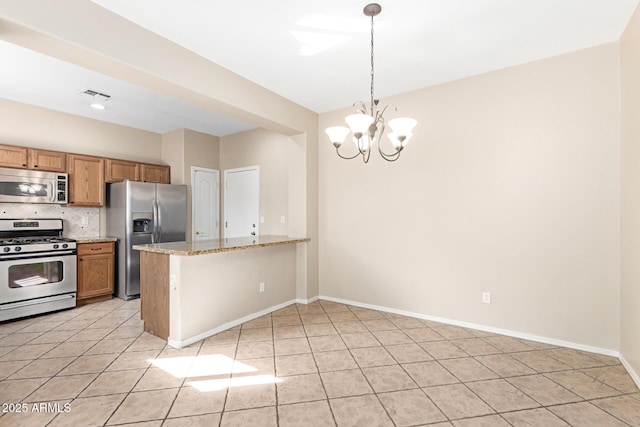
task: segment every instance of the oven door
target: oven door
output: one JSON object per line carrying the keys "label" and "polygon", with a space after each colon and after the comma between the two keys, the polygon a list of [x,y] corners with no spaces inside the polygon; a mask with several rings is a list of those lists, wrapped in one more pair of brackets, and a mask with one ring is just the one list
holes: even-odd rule
{"label": "oven door", "polygon": [[29,253],[5,255],[0,256],[0,304],[4,304],[76,292],[77,260],[75,251],[56,251],[47,253]]}

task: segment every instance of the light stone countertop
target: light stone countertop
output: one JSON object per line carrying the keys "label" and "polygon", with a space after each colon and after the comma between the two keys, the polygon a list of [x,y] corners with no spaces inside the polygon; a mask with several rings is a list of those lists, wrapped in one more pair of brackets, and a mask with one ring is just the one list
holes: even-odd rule
{"label": "light stone countertop", "polygon": [[78,244],[85,243],[97,243],[116,242],[118,239],[114,237],[100,236],[98,237],[80,237],[75,239]]}
{"label": "light stone countertop", "polygon": [[264,236],[209,240],[165,243],[141,245],[134,245],[132,248],[136,250],[163,254],[185,256],[203,255],[208,254],[241,250],[273,246],[301,243],[310,241],[310,238],[298,238],[276,235],[264,235]]}

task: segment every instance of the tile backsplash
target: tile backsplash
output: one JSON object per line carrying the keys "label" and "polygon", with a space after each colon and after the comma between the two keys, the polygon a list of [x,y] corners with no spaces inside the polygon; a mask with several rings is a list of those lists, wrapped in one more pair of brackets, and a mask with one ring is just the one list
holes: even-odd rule
{"label": "tile backsplash", "polygon": [[[0,203],[0,218],[59,218],[63,219],[64,237],[72,238],[76,239],[81,238],[98,237],[100,233],[100,219],[99,208],[75,207],[70,207],[50,204]],[[85,217],[87,224],[82,223]]]}

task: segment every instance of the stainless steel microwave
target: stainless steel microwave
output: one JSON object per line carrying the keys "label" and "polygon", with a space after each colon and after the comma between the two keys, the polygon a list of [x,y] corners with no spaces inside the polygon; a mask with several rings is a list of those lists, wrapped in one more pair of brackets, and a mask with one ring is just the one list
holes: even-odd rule
{"label": "stainless steel microwave", "polygon": [[67,204],[68,197],[68,177],[67,173],[48,172],[22,169],[0,168],[0,202],[17,203],[38,203]]}

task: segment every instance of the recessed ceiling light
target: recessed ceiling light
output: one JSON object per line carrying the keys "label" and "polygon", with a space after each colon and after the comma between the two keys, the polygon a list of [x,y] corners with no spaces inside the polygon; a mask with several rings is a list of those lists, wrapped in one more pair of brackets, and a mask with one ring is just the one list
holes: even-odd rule
{"label": "recessed ceiling light", "polygon": [[106,110],[104,103],[110,100],[111,96],[107,94],[96,91],[91,89],[87,89],[81,93],[91,98],[90,106],[97,110]]}

